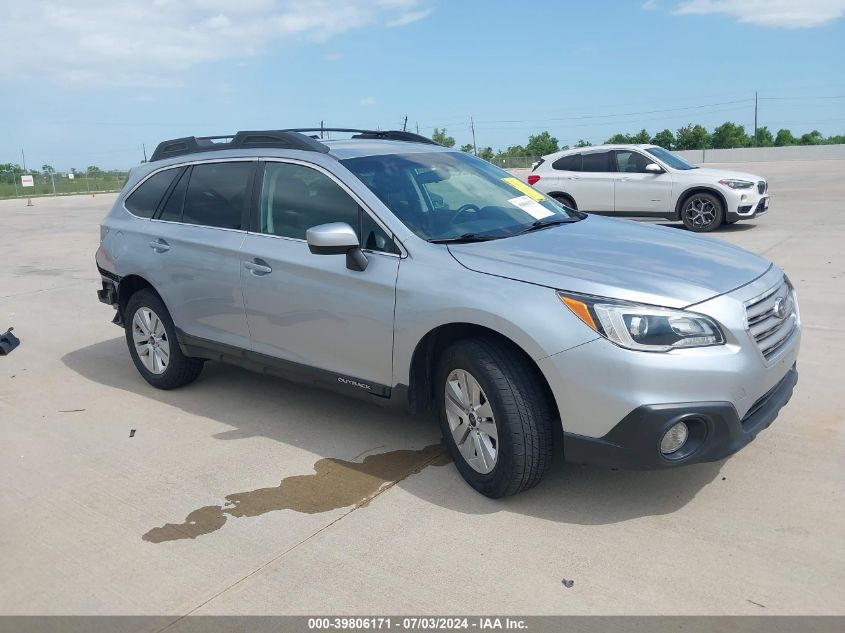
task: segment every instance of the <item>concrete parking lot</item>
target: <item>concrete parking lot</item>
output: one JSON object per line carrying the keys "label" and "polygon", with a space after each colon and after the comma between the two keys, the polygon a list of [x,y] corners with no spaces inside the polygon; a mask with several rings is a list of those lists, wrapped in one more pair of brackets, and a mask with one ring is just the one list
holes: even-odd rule
{"label": "concrete parking lot", "polygon": [[557,462],[539,488],[506,500],[490,501],[470,489],[443,455],[435,422],[210,362],[200,380],[186,388],[166,393],[147,386],[133,366],[111,309],[97,302],[98,275],[93,262],[99,223],[115,196],[46,198],[0,202],[0,331],[13,325],[23,345],[0,362],[0,614],[375,614],[380,613],[483,614],[845,614],[845,487],[843,415],[845,367],[845,161],[731,164],[770,179],[771,213],[757,220],[724,228],[712,235],[761,254],[785,268],[798,289],[805,331],[797,391],[777,421],[744,450],[726,461],[667,472],[622,472]]}

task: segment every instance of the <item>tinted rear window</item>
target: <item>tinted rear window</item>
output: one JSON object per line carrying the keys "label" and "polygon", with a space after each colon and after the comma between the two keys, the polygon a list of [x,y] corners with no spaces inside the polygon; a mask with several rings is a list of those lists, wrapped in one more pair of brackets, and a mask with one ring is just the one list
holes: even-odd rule
{"label": "tinted rear window", "polygon": [[574,171],[581,171],[581,154],[574,154],[572,155],[564,156],[555,161],[552,165],[553,168],[557,170]]}
{"label": "tinted rear window", "polygon": [[241,229],[243,216],[254,164],[250,162],[202,163],[193,167],[185,198],[181,221],[187,223],[220,228]]}
{"label": "tinted rear window", "polygon": [[176,185],[173,188],[159,215],[159,219],[168,221],[179,222],[182,220],[182,210],[190,174],[190,169],[186,169]]}
{"label": "tinted rear window", "polygon": [[160,201],[175,177],[179,172],[178,168],[162,170],[155,174],[142,183],[125,201],[125,206],[130,212],[139,217],[148,218],[152,217]]}
{"label": "tinted rear window", "polygon": [[588,153],[583,155],[582,162],[581,171],[586,172],[606,172],[610,171],[608,163],[609,152],[597,152],[593,153]]}

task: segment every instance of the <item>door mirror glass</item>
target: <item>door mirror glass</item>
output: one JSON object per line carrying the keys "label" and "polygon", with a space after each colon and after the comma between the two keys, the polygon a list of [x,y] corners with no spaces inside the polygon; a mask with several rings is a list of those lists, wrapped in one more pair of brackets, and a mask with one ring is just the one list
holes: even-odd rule
{"label": "door mirror glass", "polygon": [[347,258],[347,267],[353,270],[363,271],[366,267],[368,261],[360,247],[358,237],[354,230],[348,223],[336,222],[316,226],[306,230],[306,239],[311,253],[321,255],[332,255],[345,254]]}
{"label": "door mirror glass", "polygon": [[655,163],[650,163],[645,166],[645,171],[648,173],[654,173],[656,174],[663,173],[664,170],[658,165]]}

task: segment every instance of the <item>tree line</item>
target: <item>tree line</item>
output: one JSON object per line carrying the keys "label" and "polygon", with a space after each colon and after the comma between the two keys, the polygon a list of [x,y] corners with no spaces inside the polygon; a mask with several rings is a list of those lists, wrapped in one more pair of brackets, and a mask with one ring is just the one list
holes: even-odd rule
{"label": "tree line", "polygon": [[[765,126],[758,128],[756,135],[747,133],[744,126],[731,122],[725,122],[711,132],[701,124],[690,124],[673,132],[667,128],[652,135],[645,128],[634,134],[618,133],[613,135],[604,142],[610,144],[654,144],[669,150],[685,150],[802,145],[845,144],[845,135],[824,136],[816,129],[796,137],[789,129],[781,129],[775,134]],[[570,145],[560,145],[558,139],[546,131],[529,136],[527,144],[510,146],[497,152],[490,147],[479,148],[477,156],[492,162],[515,156],[537,157],[553,153],[560,150],[570,149]],[[431,139],[450,148],[455,145],[455,139],[448,135],[445,128],[435,128]],[[572,147],[584,147],[593,145],[589,141],[581,139]],[[474,145],[468,144],[459,147],[463,151],[474,152]]]}
{"label": "tree line", "polygon": [[[0,163],[0,174],[12,174],[16,176],[25,174],[34,175],[43,175],[47,176],[58,173],[50,164],[44,164],[40,169],[22,168],[20,164],[14,163]],[[96,166],[92,165],[84,169],[71,168],[68,173],[81,176],[87,176],[91,178],[100,178],[105,176],[124,175],[126,170],[103,170]]]}

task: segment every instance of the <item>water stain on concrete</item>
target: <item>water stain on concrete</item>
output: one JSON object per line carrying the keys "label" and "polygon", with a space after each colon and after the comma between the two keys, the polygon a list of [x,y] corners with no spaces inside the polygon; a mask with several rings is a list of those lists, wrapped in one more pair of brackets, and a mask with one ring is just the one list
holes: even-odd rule
{"label": "water stain on concrete", "polygon": [[366,456],[361,463],[333,458],[322,458],[314,464],[314,474],[288,476],[277,486],[226,495],[226,504],[219,506],[206,506],[190,512],[182,523],[169,523],[152,529],[142,536],[143,540],[154,543],[185,539],[193,539],[220,529],[230,517],[253,517],[270,512],[287,509],[312,514],[350,506],[365,506],[384,486],[395,483],[432,465],[443,466],[451,461],[443,444],[433,444],[418,450],[398,450]]}

